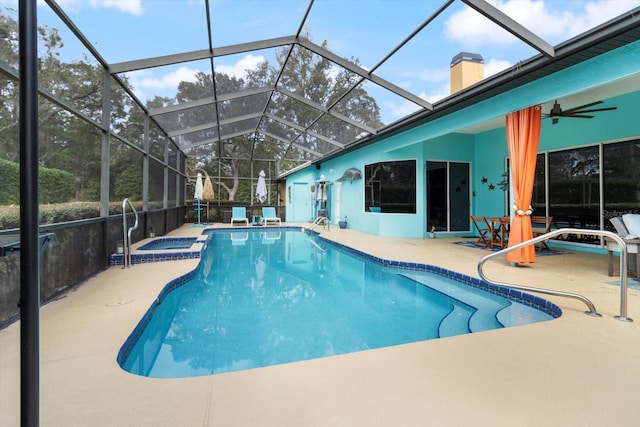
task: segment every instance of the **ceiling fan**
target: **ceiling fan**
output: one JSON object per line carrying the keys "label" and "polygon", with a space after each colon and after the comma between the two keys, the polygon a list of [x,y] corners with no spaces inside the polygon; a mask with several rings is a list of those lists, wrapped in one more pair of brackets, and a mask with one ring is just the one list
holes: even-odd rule
{"label": "ceiling fan", "polygon": [[604,101],[598,101],[586,104],[566,110],[562,110],[560,104],[555,100],[553,107],[550,111],[550,113],[544,116],[552,118],[552,124],[557,124],[560,117],[575,118],[593,118],[593,115],[587,115],[583,113],[590,113],[603,111],[614,110],[618,107],[610,107],[590,109],[588,108],[602,103]]}

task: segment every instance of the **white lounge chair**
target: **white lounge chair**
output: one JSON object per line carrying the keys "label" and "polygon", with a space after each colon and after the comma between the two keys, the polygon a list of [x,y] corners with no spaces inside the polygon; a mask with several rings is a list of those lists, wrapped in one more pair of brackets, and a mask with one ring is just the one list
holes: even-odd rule
{"label": "white lounge chair", "polygon": [[231,225],[233,226],[235,222],[244,223],[247,227],[249,224],[245,207],[233,207],[232,210]]}
{"label": "white lounge chair", "polygon": [[262,210],[263,217],[262,220],[263,226],[267,226],[269,222],[279,225],[281,225],[281,220],[280,218],[276,216],[276,212],[275,207],[263,207]]}

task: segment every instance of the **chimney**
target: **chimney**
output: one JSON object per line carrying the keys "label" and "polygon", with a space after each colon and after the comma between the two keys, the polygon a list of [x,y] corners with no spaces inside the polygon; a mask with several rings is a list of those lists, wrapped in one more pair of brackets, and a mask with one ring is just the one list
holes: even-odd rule
{"label": "chimney", "polygon": [[484,79],[484,60],[480,54],[465,52],[461,52],[452,58],[450,66],[450,79],[451,95]]}

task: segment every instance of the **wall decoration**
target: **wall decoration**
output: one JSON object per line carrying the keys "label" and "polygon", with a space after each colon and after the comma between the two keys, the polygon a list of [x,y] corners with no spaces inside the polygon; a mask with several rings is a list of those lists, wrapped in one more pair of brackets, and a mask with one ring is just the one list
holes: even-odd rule
{"label": "wall decoration", "polygon": [[361,179],[362,175],[360,170],[354,167],[355,168],[351,168],[347,169],[339,179],[337,179],[338,182],[342,182],[347,180],[351,181],[352,184],[353,180]]}

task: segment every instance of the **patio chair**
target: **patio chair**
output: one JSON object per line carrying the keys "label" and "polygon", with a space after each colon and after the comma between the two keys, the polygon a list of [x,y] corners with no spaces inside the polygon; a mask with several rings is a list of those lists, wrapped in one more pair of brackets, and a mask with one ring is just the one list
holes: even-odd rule
{"label": "patio chair", "polygon": [[[615,228],[616,232],[621,238],[625,240],[627,250],[627,254],[635,254],[635,271],[636,277],[640,277],[640,274],[638,270],[640,265],[640,239],[638,239],[636,235],[630,234],[622,217],[614,217],[609,220]],[[621,251],[618,242],[605,237],[605,241],[608,253],[608,275],[613,276],[613,253]],[[632,266],[630,262],[627,266],[627,270],[632,270]]]}
{"label": "patio chair", "polygon": [[509,216],[490,218],[488,220],[490,226],[490,230],[489,234],[490,238],[490,248],[497,247],[503,249],[507,246],[509,237],[510,229],[510,220],[511,220]]}
{"label": "patio chair", "polygon": [[270,222],[279,225],[281,225],[281,220],[278,216],[277,218],[275,207],[263,207],[262,210],[262,216],[263,214],[262,220],[263,226],[267,226]]}
{"label": "patio chair", "polygon": [[478,233],[479,237],[474,243],[474,245],[482,244],[483,247],[487,247],[491,242],[491,238],[490,234],[491,230],[490,224],[485,216],[470,216],[471,219]]}
{"label": "patio chair", "polygon": [[[551,226],[553,222],[553,217],[541,216],[532,216],[531,218],[533,237],[537,237],[550,232]],[[539,252],[544,248],[550,250],[545,240],[536,247]]]}
{"label": "patio chair", "polygon": [[246,209],[245,207],[233,207],[232,210],[231,224],[232,226],[237,222],[243,223],[247,226],[249,225],[247,216]]}

